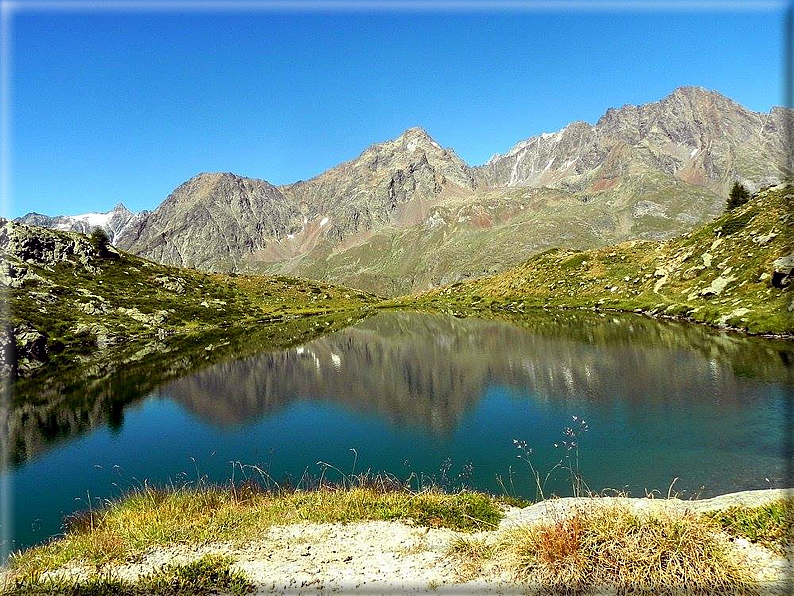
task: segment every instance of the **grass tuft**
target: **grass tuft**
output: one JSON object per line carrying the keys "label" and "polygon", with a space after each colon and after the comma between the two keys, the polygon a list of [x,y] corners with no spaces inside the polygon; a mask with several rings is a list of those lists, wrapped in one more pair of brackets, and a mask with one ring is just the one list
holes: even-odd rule
{"label": "grass tuft", "polygon": [[759,507],[735,507],[709,514],[729,535],[736,537],[741,537],[772,550],[783,555],[786,547],[794,544],[794,500],[781,500]]}
{"label": "grass tuft", "polygon": [[671,515],[658,514],[641,518],[626,508],[615,507],[576,511],[573,515],[553,522],[515,530],[509,534],[502,547],[512,555],[517,575],[531,584],[543,586],[551,594],[581,594],[604,589],[615,589],[618,593],[689,594],[753,594],[754,586],[752,579],[728,556],[725,545],[716,538],[719,528],[712,520],[691,514]]}
{"label": "grass tuft", "polygon": [[0,591],[3,596],[31,595],[36,596],[62,595],[67,596],[165,596],[190,595],[194,596],[221,593],[237,596],[241,596],[254,590],[254,586],[241,571],[232,569],[233,559],[218,555],[207,555],[185,564],[169,564],[147,575],[142,576],[135,582],[126,581],[109,574],[97,574],[86,577],[63,577],[45,576],[34,571],[23,576],[18,576]]}
{"label": "grass tuft", "polygon": [[142,578],[138,583],[138,588],[145,593],[167,596],[183,594],[199,595],[215,593],[219,591],[236,596],[240,596],[254,590],[254,586],[241,571],[230,569],[234,561],[231,558],[219,555],[206,555],[201,558],[186,564],[174,564],[168,565],[151,574]]}

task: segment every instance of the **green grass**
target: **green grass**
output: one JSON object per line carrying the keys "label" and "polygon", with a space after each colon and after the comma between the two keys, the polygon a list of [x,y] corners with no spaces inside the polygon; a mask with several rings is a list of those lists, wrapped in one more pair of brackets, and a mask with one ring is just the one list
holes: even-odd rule
{"label": "green grass", "polygon": [[302,317],[367,309],[379,300],[373,294],[325,283],[282,276],[249,276],[210,274],[190,269],[165,266],[123,252],[109,257],[94,248],[84,235],[29,227],[19,225],[19,233],[75,246],[86,255],[82,260],[70,256],[55,263],[21,262],[13,252],[3,252],[0,256],[12,266],[27,270],[38,278],[26,280],[22,287],[7,289],[11,325],[26,323],[47,336],[49,359],[45,366],[35,362],[23,364],[19,377],[45,376],[110,353],[123,353],[131,344],[153,342],[172,335],[234,328],[250,330],[265,323],[289,320]]}
{"label": "green grass", "polygon": [[[778,257],[794,252],[790,216],[790,186],[775,188],[758,193],[746,204],[686,234],[665,242],[635,241],[583,251],[569,250],[546,251],[503,273],[438,288],[417,296],[408,296],[390,301],[392,305],[418,305],[455,314],[474,311],[499,310],[518,312],[531,308],[572,308],[645,312],[658,316],[676,317],[708,325],[734,328],[753,334],[794,334],[794,320],[789,309],[794,301],[791,288],[775,288],[771,283],[772,264]],[[717,293],[708,290],[717,279],[724,282]]]}
{"label": "green grass", "polygon": [[44,577],[39,573],[31,573],[14,579],[5,586],[0,594],[11,596],[27,594],[46,596],[53,595],[78,596],[170,596],[187,595],[196,596],[223,593],[235,596],[241,596],[253,591],[254,587],[242,572],[232,569],[233,559],[220,555],[206,555],[187,563],[169,564],[139,578],[135,581],[126,581],[107,573],[97,573],[84,577],[69,578],[61,576]]}
{"label": "green grass", "polygon": [[206,555],[201,558],[185,564],[170,564],[138,580],[138,587],[143,593],[168,596],[183,594],[199,595],[215,593],[219,591],[236,596],[245,594],[254,590],[253,586],[243,573],[230,568],[234,561],[231,558],[219,555]]}
{"label": "green grass", "polygon": [[72,563],[92,567],[139,558],[146,549],[159,546],[192,545],[220,542],[244,542],[261,535],[269,526],[303,522],[326,523],[336,522],[345,523],[367,520],[402,520],[428,527],[442,527],[465,531],[495,529],[502,516],[499,501],[487,495],[474,492],[445,493],[436,491],[381,490],[371,487],[360,487],[274,493],[249,487],[245,488],[212,486],[188,487],[172,490],[143,489],[121,500],[108,503],[104,509],[73,518],[64,536],[49,543],[16,553],[11,557],[10,566],[17,573],[25,575],[47,572]]}
{"label": "green grass", "polygon": [[794,500],[782,500],[764,506],[752,508],[748,507],[735,507],[714,513],[710,515],[727,533],[735,537],[742,537],[753,543],[759,544],[780,554],[785,553],[785,548],[794,544]]}

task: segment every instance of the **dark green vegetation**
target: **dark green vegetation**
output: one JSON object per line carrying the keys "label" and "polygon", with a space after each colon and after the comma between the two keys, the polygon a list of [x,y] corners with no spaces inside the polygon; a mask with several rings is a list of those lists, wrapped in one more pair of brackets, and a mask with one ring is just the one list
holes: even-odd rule
{"label": "dark green vegetation", "polygon": [[93,247],[101,253],[105,252],[110,244],[110,239],[106,231],[102,227],[97,227],[90,234],[89,238]]}
{"label": "dark green vegetation", "polygon": [[11,580],[0,593],[11,596],[17,594],[83,596],[164,596],[216,594],[220,592],[234,596],[240,596],[253,591],[254,587],[242,572],[230,568],[234,561],[229,557],[218,555],[207,555],[184,564],[169,564],[139,578],[134,582],[121,579],[110,574],[91,576],[87,578],[69,578],[49,577],[43,578],[39,573]]}
{"label": "dark green vegetation", "polygon": [[417,304],[453,313],[477,313],[490,310],[504,310],[520,313],[533,308],[591,308],[643,312],[660,316],[672,316],[713,325],[734,327],[752,333],[791,334],[794,330],[791,312],[794,303],[783,258],[794,252],[792,241],[794,187],[782,186],[759,192],[746,203],[685,235],[665,242],[628,242],[606,248],[583,251],[551,249],[503,273],[433,290],[417,297],[394,300],[394,304]]}
{"label": "dark green vegetation", "polygon": [[773,550],[781,554],[785,554],[785,548],[794,544],[794,500],[783,500],[759,507],[735,507],[712,514],[713,519],[730,535],[744,538],[752,542]]}
{"label": "dark green vegetation", "polygon": [[735,182],[731,188],[726,206],[726,210],[731,210],[748,202],[750,195],[749,191],[739,182]]}

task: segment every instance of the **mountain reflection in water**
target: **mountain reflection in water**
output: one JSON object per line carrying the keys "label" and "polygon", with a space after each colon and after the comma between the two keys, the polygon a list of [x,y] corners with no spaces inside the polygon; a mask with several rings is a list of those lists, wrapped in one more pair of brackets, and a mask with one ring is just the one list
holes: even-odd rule
{"label": "mountain reflection in water", "polygon": [[749,376],[790,384],[792,376],[785,355],[792,345],[738,336],[678,323],[653,321],[642,317],[584,314],[547,315],[535,328],[524,329],[506,321],[462,319],[442,315],[396,312],[382,313],[359,324],[290,350],[261,354],[218,364],[165,385],[161,391],[204,419],[216,425],[242,425],[285,408],[296,399],[332,402],[356,412],[376,414],[395,425],[409,425],[443,435],[452,431],[464,415],[481,399],[489,385],[496,385],[543,400],[575,404],[580,401],[633,403],[717,400],[726,408],[740,408],[749,388],[741,380]]}

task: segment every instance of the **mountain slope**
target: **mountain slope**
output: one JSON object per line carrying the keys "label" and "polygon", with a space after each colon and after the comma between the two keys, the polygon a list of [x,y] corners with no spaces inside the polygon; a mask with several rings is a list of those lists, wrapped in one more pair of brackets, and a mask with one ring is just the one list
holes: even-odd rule
{"label": "mountain slope", "polygon": [[339,247],[354,246],[367,241],[371,232],[385,227],[402,228],[420,223],[432,207],[450,195],[470,193],[478,187],[473,172],[453,151],[441,147],[422,128],[412,128],[393,140],[372,145],[354,159],[333,168],[312,179],[278,187],[293,204],[297,205],[303,217],[303,225],[299,230],[285,238],[277,239],[265,250],[252,254],[246,264],[254,268],[278,264],[277,270],[301,271],[301,261],[323,259],[327,251]]}
{"label": "mountain slope", "polygon": [[475,309],[520,311],[535,307],[579,307],[626,310],[682,317],[719,326],[732,326],[754,333],[794,334],[794,185],[782,185],[756,193],[748,203],[685,235],[663,242],[634,241],[587,251],[553,249],[533,257],[521,265],[496,275],[432,290],[420,297],[419,302],[441,310]]}
{"label": "mountain slope", "polygon": [[[457,184],[454,192],[434,194],[435,200],[409,199],[413,217],[380,218],[367,232],[356,235],[356,229],[308,247],[297,242],[297,248],[267,260],[249,263],[255,269],[329,280],[394,295],[488,274],[518,263],[533,254],[557,246],[586,249],[631,239],[659,240],[675,236],[717,216],[723,211],[728,186],[737,178],[753,189],[783,180],[787,145],[783,118],[787,111],[776,108],[769,114],[754,113],[718,93],[687,86],[654,103],[608,110],[595,126],[576,121],[557,133],[541,135],[520,143],[504,156],[495,156],[485,165],[460,171],[475,178],[473,184]],[[342,201],[352,211],[344,215],[351,222],[365,213],[355,201]],[[328,189],[317,183],[313,189],[321,198]]]}
{"label": "mountain slope", "polygon": [[775,183],[781,179],[788,146],[784,122],[785,110],[777,107],[768,114],[752,112],[719,93],[696,87],[681,87],[660,101],[637,106],[631,105],[609,109],[594,126],[577,121],[554,133],[548,133],[520,142],[504,155],[496,155],[476,171],[494,186],[548,186],[583,191],[597,191],[619,184],[621,178],[651,171],[663,173],[723,194],[736,178],[755,186]]}
{"label": "mountain slope", "polygon": [[158,344],[170,336],[187,334],[200,341],[201,335],[223,329],[222,337],[232,337],[234,328],[246,331],[272,321],[365,307],[375,299],[364,293],[321,283],[282,277],[231,277],[160,265],[113,248],[95,245],[83,234],[57,231],[0,220],[0,286],[9,308],[0,330],[0,376],[23,377],[40,373],[55,374],[67,369],[102,362],[115,367],[159,349]]}
{"label": "mountain slope", "polygon": [[154,211],[131,228],[121,239],[120,248],[165,264],[198,268],[210,271],[238,271],[243,257],[263,248],[269,243],[284,237],[299,225],[300,215],[296,207],[277,188],[263,180],[240,177],[230,173],[202,173],[181,185]]}

